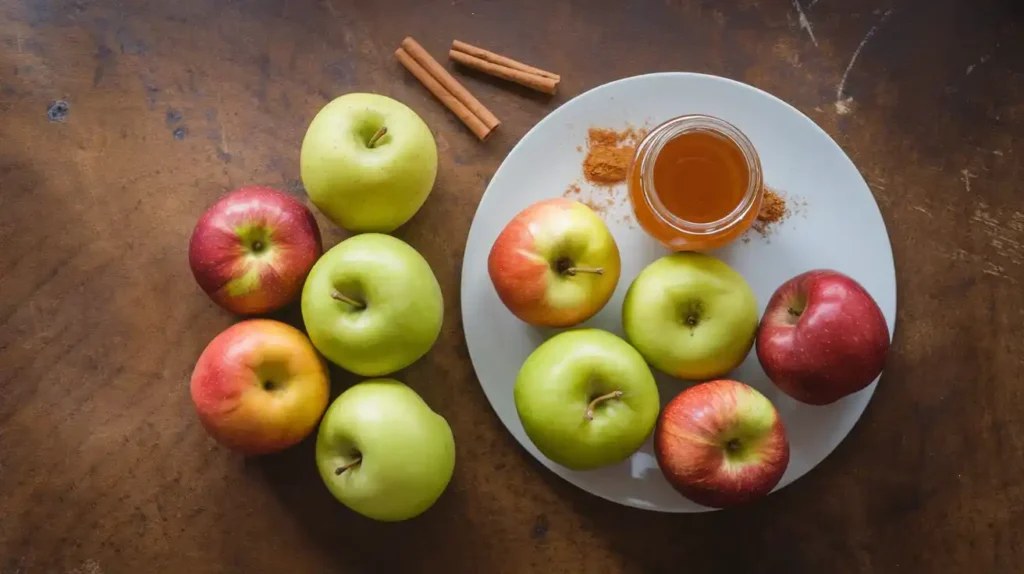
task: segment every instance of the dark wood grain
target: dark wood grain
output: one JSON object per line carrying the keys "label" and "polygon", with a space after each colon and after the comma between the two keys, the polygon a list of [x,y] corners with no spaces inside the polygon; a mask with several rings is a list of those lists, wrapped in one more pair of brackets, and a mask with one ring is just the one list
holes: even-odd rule
{"label": "dark wood grain", "polygon": [[[789,0],[625,2],[614,1],[354,0],[2,0],[0,15],[0,573],[463,572],[1024,572],[1024,336],[1024,8],[1013,0],[800,0],[815,42]],[[619,507],[579,491],[543,469],[516,444],[489,408],[468,361],[458,308],[461,255],[474,210],[490,176],[516,141],[549,111],[587,88],[621,77],[660,70],[692,70],[732,77],[775,93],[811,117],[841,144],[868,180],[888,225],[898,269],[899,317],[888,370],[862,420],[832,456],[798,483],[750,507],[707,515],[668,516]],[[456,477],[435,508],[415,521],[387,526],[359,518],[332,500],[315,475],[310,441],[280,455],[245,461],[212,443],[197,423],[186,389],[192,366],[207,341],[236,319],[219,310],[198,290],[187,268],[186,241],[201,211],[229,188],[250,183],[278,186],[302,197],[297,150],[309,120],[331,97],[355,90],[385,93],[413,106],[434,130],[441,154],[438,182],[427,205],[398,235],[423,252],[439,278],[447,303],[443,336],[430,354],[401,375],[451,422],[458,442]],[[561,73],[560,93],[552,99],[476,75],[459,76],[504,122],[493,138],[483,145],[393,61],[392,51],[407,33],[440,55],[455,37]],[[328,246],[343,234],[320,218]],[[876,25],[861,51],[837,93],[854,51]],[[335,370],[335,393],[354,380]]]}

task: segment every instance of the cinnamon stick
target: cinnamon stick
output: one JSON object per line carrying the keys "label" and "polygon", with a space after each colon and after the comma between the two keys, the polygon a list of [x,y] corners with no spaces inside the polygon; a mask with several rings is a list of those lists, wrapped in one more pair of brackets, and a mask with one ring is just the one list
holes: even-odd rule
{"label": "cinnamon stick", "polygon": [[512,59],[466,43],[458,40],[454,40],[452,46],[452,50],[459,51],[489,62],[525,72],[553,79],[560,82],[560,75],[527,65]]}
{"label": "cinnamon stick", "polygon": [[417,42],[411,37],[407,37],[401,42],[401,47],[440,84],[459,101],[468,108],[491,130],[500,125],[500,121],[453,77]]}
{"label": "cinnamon stick", "polygon": [[465,66],[488,74],[497,77],[511,81],[532,89],[549,94],[555,94],[559,81],[552,78],[531,73],[501,65],[492,63],[460,51],[450,50],[449,57],[453,60]]}
{"label": "cinnamon stick", "polygon": [[399,47],[394,54],[399,62],[411,73],[439,100],[450,110],[482,141],[486,140],[493,132],[493,128],[488,126],[464,104],[443,86],[403,48]]}

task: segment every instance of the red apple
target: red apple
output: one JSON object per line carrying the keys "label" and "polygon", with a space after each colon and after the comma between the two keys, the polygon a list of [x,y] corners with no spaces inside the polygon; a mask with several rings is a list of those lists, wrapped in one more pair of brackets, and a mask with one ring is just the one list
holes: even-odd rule
{"label": "red apple", "polygon": [[202,353],[193,372],[190,385],[191,396],[201,422],[212,437],[223,445],[245,454],[263,454],[282,450],[299,442],[315,428],[327,406],[329,391],[329,375],[325,364],[308,339],[301,331],[281,322],[264,319],[251,319],[233,325],[215,337]]}
{"label": "red apple", "polygon": [[717,380],[696,385],[681,392],[665,408],[659,418],[654,437],[654,447],[659,466],[669,483],[682,494],[696,503],[715,508],[724,508],[752,501],[768,494],[778,484],[788,465],[790,453],[788,439],[780,416],[769,400],[752,387],[733,380]]}
{"label": "red apple", "polygon": [[769,378],[784,392],[798,401],[814,405],[829,404],[866,387],[879,376],[883,368],[890,343],[888,325],[878,305],[862,286],[850,277],[832,270],[813,270],[792,278],[777,289],[770,300],[759,325],[756,348],[758,357]]}
{"label": "red apple", "polygon": [[307,207],[286,193],[269,188],[250,186],[233,191],[222,197],[201,216],[192,234],[189,247],[189,261],[194,276],[201,287],[218,305],[234,313],[246,315],[267,313],[278,309],[299,297],[307,274],[322,252],[321,236],[313,215]]}
{"label": "red apple", "polygon": [[511,312],[523,321],[538,326],[565,327],[577,324],[596,314],[612,296],[620,276],[620,260],[618,248],[606,225],[594,211],[581,203],[563,198],[556,198],[535,203],[516,215],[499,235],[490,252],[488,262],[489,275],[500,299]]}

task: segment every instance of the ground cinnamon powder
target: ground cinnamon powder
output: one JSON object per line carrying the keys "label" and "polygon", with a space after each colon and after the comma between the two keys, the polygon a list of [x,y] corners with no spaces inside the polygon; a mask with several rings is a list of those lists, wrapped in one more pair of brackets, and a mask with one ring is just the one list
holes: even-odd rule
{"label": "ground cinnamon powder", "polygon": [[788,216],[789,212],[787,204],[784,198],[777,192],[770,188],[766,187],[763,195],[761,207],[756,220],[753,224],[753,228],[760,233],[766,235],[770,233],[772,225],[782,221]]}
{"label": "ground cinnamon powder", "polygon": [[620,132],[611,129],[601,128],[589,128],[588,133],[588,153],[582,165],[584,176],[589,182],[600,185],[612,185],[625,181],[635,152],[636,146],[643,137],[643,130],[628,128]]}

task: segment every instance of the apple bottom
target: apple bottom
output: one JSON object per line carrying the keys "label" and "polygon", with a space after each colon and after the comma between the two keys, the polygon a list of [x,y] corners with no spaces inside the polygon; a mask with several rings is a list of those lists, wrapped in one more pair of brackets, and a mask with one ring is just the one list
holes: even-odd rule
{"label": "apple bottom", "polygon": [[312,432],[326,407],[329,393],[329,379],[325,364],[302,333],[289,325],[269,320],[249,320],[232,326],[216,337],[206,348],[198,361],[191,380],[191,394],[201,424],[216,441],[242,454],[255,455],[279,451],[298,443]]}
{"label": "apple bottom", "polygon": [[668,404],[662,414],[655,432],[654,447],[659,466],[669,483],[679,492],[696,503],[715,508],[724,508],[749,502],[767,495],[780,481],[788,465],[790,453],[784,426],[774,406],[760,392],[737,381],[720,380],[701,384],[684,391]]}

